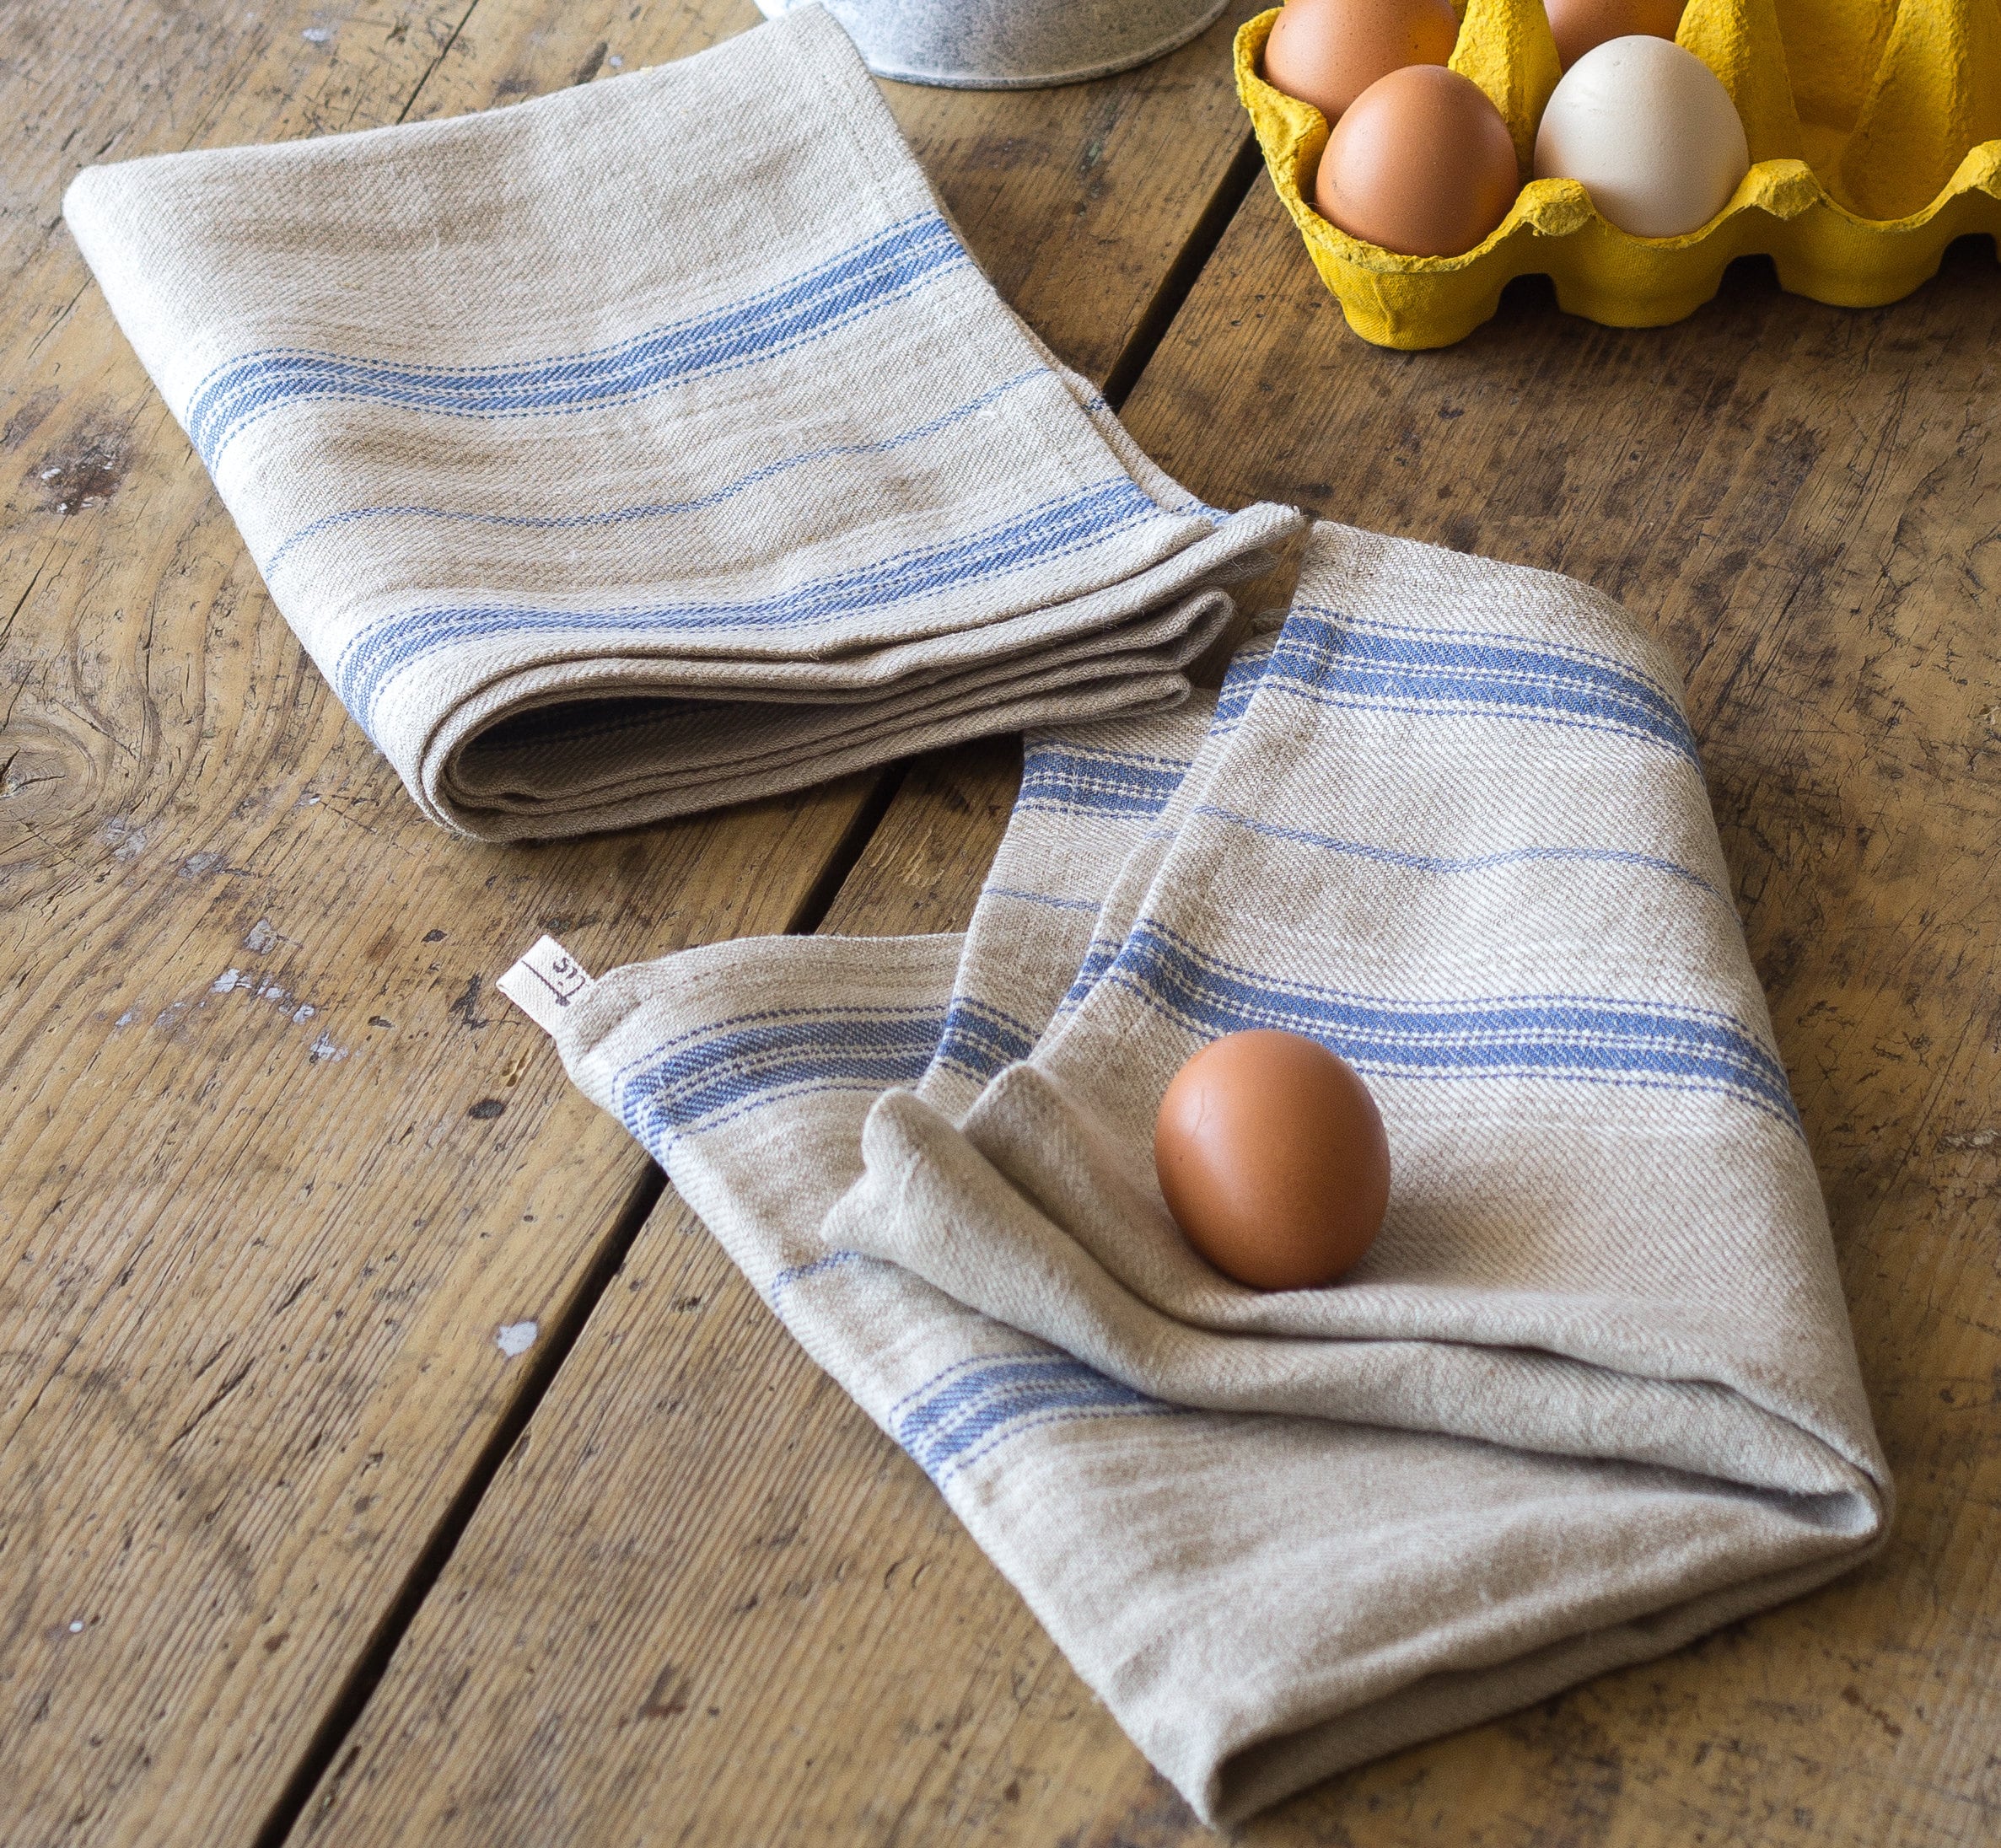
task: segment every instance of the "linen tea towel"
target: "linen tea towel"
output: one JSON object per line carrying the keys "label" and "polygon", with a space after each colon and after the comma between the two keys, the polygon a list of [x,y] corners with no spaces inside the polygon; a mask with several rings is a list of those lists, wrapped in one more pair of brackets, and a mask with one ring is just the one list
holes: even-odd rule
{"label": "linen tea towel", "polygon": [[[1509,1711],[1808,1589],[1859,1561],[1883,1536],[1891,1492],[1857,1371],[1820,1194],[1747,955],[1673,675],[1612,606],[1567,580],[1322,524],[1283,629],[1243,653],[1199,737],[1200,708],[1033,739],[1016,813],[966,937],[737,942],[611,973],[572,1009],[558,1041],[573,1077],[640,1137],[804,1345],[922,1465],[1132,1738],[1206,1819],[1226,1823],[1370,1756]],[[1332,1290],[1260,1296],[1208,1272],[1179,1239],[1150,1175],[1150,1119],[1173,1070],[1209,1037],[1253,1024],[1311,1033],[1364,1070],[1384,1111],[1395,1167],[1389,1221],[1361,1270]]]}
{"label": "linen tea towel", "polygon": [[117,318],[217,483],[281,610],[348,708],[432,819],[488,840],[548,836],[626,825],[761,795],[985,732],[1172,704],[1231,613],[1220,585],[1253,570],[1299,517],[1273,507],[1227,517],[1198,503],[1143,457],[1093,390],[1060,367],[992,290],[949,225],[845,35],[812,6],[688,59],[484,115],[285,144],[161,156],[83,171],[64,210]]}

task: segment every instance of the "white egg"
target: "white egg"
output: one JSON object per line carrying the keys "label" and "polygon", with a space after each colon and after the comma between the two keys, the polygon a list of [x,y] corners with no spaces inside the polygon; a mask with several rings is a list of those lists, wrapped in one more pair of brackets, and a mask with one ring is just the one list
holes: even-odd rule
{"label": "white egg", "polygon": [[1750,168],[1745,132],[1728,92],[1709,67],[1693,54],[1663,38],[1634,35],[1608,40],[1579,58],[1561,78],[1546,107],[1537,134],[1534,169],[1536,178],[1571,178],[1583,182],[1604,218],[1635,236],[1665,239],[1697,230],[1721,210]]}

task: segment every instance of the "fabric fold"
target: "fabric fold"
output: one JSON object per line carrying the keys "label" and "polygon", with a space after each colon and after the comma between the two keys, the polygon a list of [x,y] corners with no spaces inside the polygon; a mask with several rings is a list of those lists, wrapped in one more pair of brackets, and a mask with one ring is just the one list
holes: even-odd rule
{"label": "fabric fold", "polygon": [[[1568,580],[1322,524],[1283,627],[1241,649],[1220,692],[1170,713],[1032,735],[1014,817],[965,937],[727,943],[610,974],[563,1027],[569,1072],[646,1143],[800,1340],[923,1469],[1146,1754],[1211,1823],[1234,1820],[1352,1763],[1512,1709],[1817,1586],[1878,1546],[1890,1505],[1812,1167],[1743,942],[1675,677],[1616,607]],[[1150,1174],[1150,1122],[1168,1078],[1202,1041],[1244,1025],[1310,1032],[1361,1068],[1383,1107],[1396,1170],[1385,1232],[1356,1273],[1331,1290],[1257,1295],[1216,1276],[1180,1240]]]}
{"label": "fabric fold", "polygon": [[840,26],[810,6],[692,57],[487,114],[274,146],[201,151],[85,169],[66,195],[65,214],[117,319],[215,481],[280,610],[347,706],[432,819],[485,839],[531,838],[622,825],[791,788],[917,749],[1022,725],[1159,708],[1186,695],[1186,668],[1228,620],[1225,585],[1258,571],[1299,516],[1272,506],[1228,515],[1199,503],[1141,455],[1097,393],[1062,366],[996,295],[949,223]]}
{"label": "fabric fold", "polygon": [[[577,1008],[559,1040],[572,1075],[645,1142],[806,1347],[920,1464],[1142,1749],[1207,1820],[1226,1823],[1367,1757],[1508,1711],[1815,1586],[1865,1557],[1885,1531],[1891,1491],[1857,1367],[1818,1185],[1743,939],[1675,676],[1614,605],[1570,581],[1322,524],[1283,627],[1241,650],[1220,693],[1169,713],[1033,736],[1009,832],[963,937],[740,942],[613,973]],[[1151,1120],[1173,1072],[1216,1034],[1256,1024],[1310,1034],[1361,1069],[1383,1109],[1395,1172],[1385,1229],[1361,1267],[1333,1289],[1261,1295],[1211,1272],[1179,1237],[1152,1177]]]}

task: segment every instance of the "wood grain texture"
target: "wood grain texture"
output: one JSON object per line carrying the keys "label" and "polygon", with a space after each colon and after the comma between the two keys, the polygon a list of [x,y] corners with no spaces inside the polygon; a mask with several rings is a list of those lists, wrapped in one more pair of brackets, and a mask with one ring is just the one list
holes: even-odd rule
{"label": "wood grain texture", "polygon": [[[1621,596],[1683,662],[1729,861],[1831,1203],[1867,1376],[1904,1499],[1889,1550],[1861,1573],[1807,1599],[1514,1716],[1338,1778],[1241,1831],[1272,1845],[1977,1845],[2001,1829],[2001,1580],[1988,1536],[2001,1493],[2001,1281],[1993,1259],[1998,1172],[1994,765],[2001,690],[1988,607],[2001,490],[1982,452],[2001,292],[1985,253],[1955,252],[1940,281],[1898,309],[1853,314],[1782,297],[1754,270],[1681,328],[1621,334],[1563,319],[1530,288],[1474,341],[1439,355],[1378,352],[1348,336],[1263,187],[1248,202],[1128,407],[1135,435],[1212,501],[1285,497],[1354,521],[1574,572]],[[411,1817],[441,1841],[1187,1845],[1210,1839],[1124,1741],[911,1465],[818,1375],[681,1208],[667,1204],[648,1227],[406,1643],[301,1839],[345,1847],[394,1841]],[[885,933],[962,921],[1005,809],[1009,764],[958,753],[913,775],[844,889],[827,927]]]}
{"label": "wood grain texture", "polygon": [[[535,1362],[501,1351],[500,1326],[560,1322],[647,1170],[622,1132],[573,1095],[535,1029],[492,995],[491,981],[537,929],[558,930],[591,967],[745,931],[788,928],[868,798],[869,778],[686,823],[551,847],[471,847],[422,823],[284,630],[196,462],[111,324],[57,218],[61,186],[87,159],[371,124],[495,104],[686,52],[755,20],[749,0],[656,7],[479,3],[430,9],[125,8],[82,35],[47,16],[8,43],[0,105],[8,131],[0,360],[0,615],[12,614],[0,645],[0,1840],[16,1845],[250,1840]],[[1100,373],[1155,293],[1233,148],[1190,134],[1186,94],[1148,118],[1147,78],[1029,99],[905,99],[923,158],[982,255],[1042,230],[1038,255],[1014,277],[1023,312]],[[1078,175],[1106,134],[1142,153],[1077,216]]]}

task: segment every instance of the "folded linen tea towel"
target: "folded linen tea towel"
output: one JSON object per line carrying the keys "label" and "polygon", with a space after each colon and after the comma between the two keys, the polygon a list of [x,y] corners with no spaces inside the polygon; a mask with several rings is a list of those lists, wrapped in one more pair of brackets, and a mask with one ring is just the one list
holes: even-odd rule
{"label": "folded linen tea towel", "polygon": [[[740,941],[611,972],[572,1006],[557,1040],[572,1076],[643,1140],[802,1343],[921,1465],[1142,1749],[1207,1820],[1227,1823],[1369,1756],[1513,1709],[1810,1588],[1859,1561],[1883,1535],[1891,1491],[1859,1379],[1820,1192],[1743,939],[1674,675],[1611,604],[1568,580],[1322,524],[1283,628],[1245,648],[1213,703],[1035,736],[1007,836],[965,937]],[[1366,1073],[1386,1120],[1395,1171],[1386,1228],[1359,1270],[1332,1289],[1263,1296],[1209,1272],[1178,1238],[1150,1173],[1152,1115],[1179,1063],[1220,1032],[1273,1024],[1320,1037]]]}
{"label": "folded linen tea towel", "polygon": [[1198,503],[1143,458],[1091,388],[1063,369],[1001,301],[962,247],[840,26],[812,6],[688,59],[484,115],[285,144],[159,156],[83,171],[67,194],[65,213],[121,325],[212,475],[279,607],[340,696],[433,819],[490,840],[550,836],[628,824],[765,794],[980,733],[1172,704],[1231,611],[1219,585],[1254,570],[1299,516],[1266,506],[1228,517]]}

